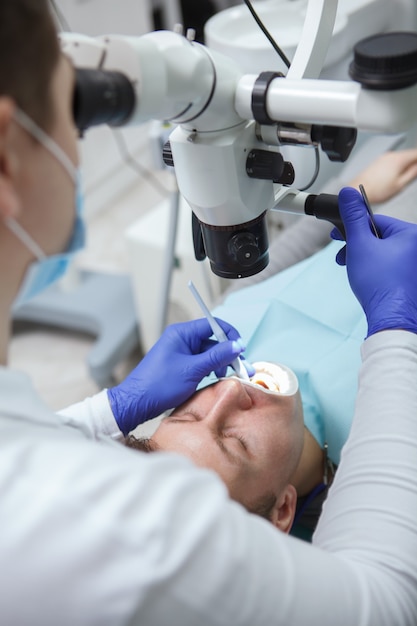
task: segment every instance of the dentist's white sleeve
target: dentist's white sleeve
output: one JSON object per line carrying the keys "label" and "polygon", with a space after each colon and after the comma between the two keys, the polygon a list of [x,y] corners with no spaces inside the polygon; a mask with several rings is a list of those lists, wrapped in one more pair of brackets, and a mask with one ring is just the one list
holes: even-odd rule
{"label": "dentist's white sleeve", "polygon": [[65,408],[58,412],[63,422],[67,425],[84,430],[89,437],[94,438],[100,438],[106,436],[116,440],[122,439],[123,435],[118,426],[111,409],[107,394],[107,390],[105,389],[93,396],[89,397],[82,401]]}
{"label": "dentist's white sleeve", "polygon": [[[336,555],[353,570],[359,587],[354,610],[358,615],[349,623],[396,624],[417,624],[417,336],[403,331],[385,331],[369,338],[362,346],[363,364],[360,373],[355,415],[349,439],[343,450],[341,463],[313,540],[316,546]],[[330,588],[326,577],[323,585],[329,590],[331,606],[336,602],[337,578],[332,580]],[[350,622],[346,617],[344,622],[335,620],[335,624]]]}

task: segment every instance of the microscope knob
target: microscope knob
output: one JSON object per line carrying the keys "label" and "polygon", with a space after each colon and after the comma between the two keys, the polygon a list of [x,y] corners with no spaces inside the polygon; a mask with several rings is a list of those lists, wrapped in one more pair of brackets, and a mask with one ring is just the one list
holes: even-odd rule
{"label": "microscope knob", "polygon": [[417,84],[417,32],[390,32],[369,37],[357,43],[354,49],[354,59],[349,68],[349,73],[353,80],[359,82],[367,88],[377,90],[396,90]]}
{"label": "microscope knob", "polygon": [[230,254],[233,256],[240,265],[245,266],[253,265],[260,256],[260,252],[257,239],[251,232],[237,232],[229,241],[228,246]]}
{"label": "microscope knob", "polygon": [[292,164],[284,159],[280,153],[271,151],[256,149],[252,149],[248,155],[246,163],[246,171],[249,177],[264,180],[270,180],[276,183],[280,183],[286,185],[291,185],[294,181],[294,170]]}

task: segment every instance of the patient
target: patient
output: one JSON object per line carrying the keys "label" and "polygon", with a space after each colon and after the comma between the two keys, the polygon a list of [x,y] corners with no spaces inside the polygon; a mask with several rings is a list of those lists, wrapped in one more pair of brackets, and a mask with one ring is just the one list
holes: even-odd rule
{"label": "patient", "polygon": [[187,401],[163,419],[150,439],[145,441],[129,437],[126,442],[128,446],[151,451],[156,450],[173,451],[188,457],[197,465],[209,468],[217,472],[228,487],[230,496],[252,512],[266,518],[282,531],[289,532],[293,523],[298,497],[304,495],[323,480],[324,452],[304,426],[302,404],[297,380],[293,372],[284,366],[261,362],[255,364],[256,373],[249,384],[232,376],[200,389]]}

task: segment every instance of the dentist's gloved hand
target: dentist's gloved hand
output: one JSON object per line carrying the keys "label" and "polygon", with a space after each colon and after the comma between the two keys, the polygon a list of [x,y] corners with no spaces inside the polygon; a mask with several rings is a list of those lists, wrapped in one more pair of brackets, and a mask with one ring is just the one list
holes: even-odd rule
{"label": "dentist's gloved hand", "polygon": [[212,331],[206,318],[193,321],[170,325],[164,332],[158,341],[123,382],[107,391],[111,408],[120,429],[125,435],[140,424],[159,415],[166,410],[176,407],[191,396],[202,379],[213,371],[220,377],[224,376],[228,365],[243,351],[244,347],[236,329],[222,320],[217,320],[230,340],[220,343],[211,339]]}
{"label": "dentist's gloved hand", "polygon": [[[343,188],[339,195],[339,208],[346,232],[346,246],[339,251],[336,260],[339,265],[346,265],[351,287],[366,315],[368,324],[368,337],[381,330],[398,329],[409,330],[417,334],[417,226],[400,220],[380,215],[375,215],[375,222],[381,235],[381,239],[376,238],[371,229],[366,208],[360,193],[352,188]],[[332,232],[332,239],[343,239],[335,228]]]}

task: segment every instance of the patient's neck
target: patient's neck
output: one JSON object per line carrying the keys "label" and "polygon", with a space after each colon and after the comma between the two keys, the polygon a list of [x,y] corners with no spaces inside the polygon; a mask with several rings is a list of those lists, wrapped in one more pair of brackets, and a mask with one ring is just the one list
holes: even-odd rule
{"label": "patient's neck", "polygon": [[311,492],[317,485],[323,482],[325,453],[308,429],[304,427],[304,442],[303,449],[300,461],[291,481],[296,489],[298,498],[304,496]]}

